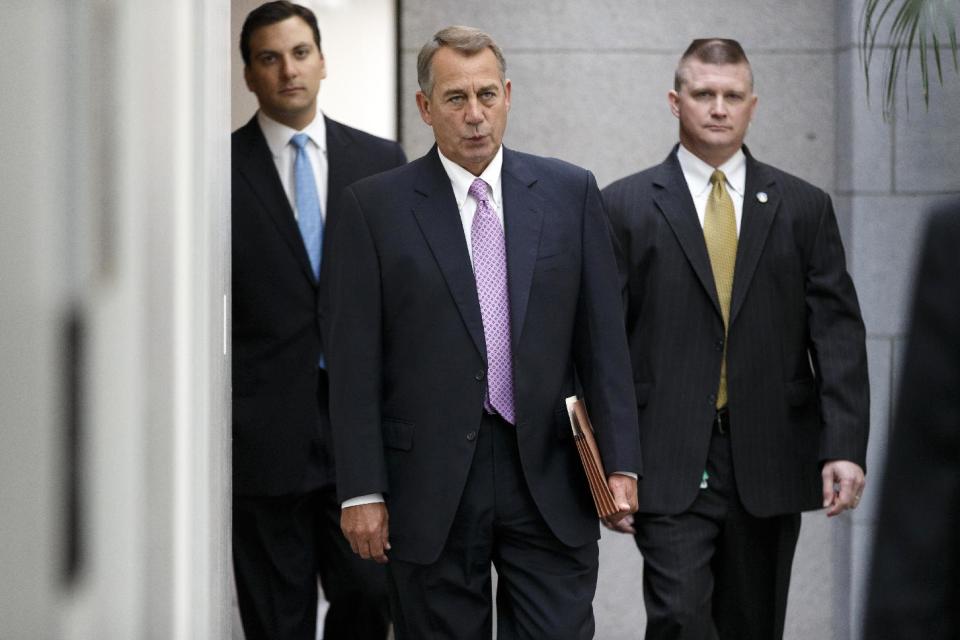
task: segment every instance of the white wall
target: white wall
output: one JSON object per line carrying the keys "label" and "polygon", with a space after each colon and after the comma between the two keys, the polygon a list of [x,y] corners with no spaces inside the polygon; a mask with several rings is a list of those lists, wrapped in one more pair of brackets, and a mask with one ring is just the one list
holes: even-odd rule
{"label": "white wall", "polygon": [[53,0],[6,2],[0,28],[0,74],[5,86],[0,95],[0,240],[0,475],[0,638],[52,638],[56,621],[49,616],[62,577],[64,548],[61,469],[64,422],[61,406],[61,336],[66,314],[65,200],[66,166],[56,160],[62,134],[68,127],[67,112],[60,98],[66,52],[62,46],[37,46],[37,43],[64,42],[66,19]]}
{"label": "white wall", "polygon": [[[229,177],[229,74],[225,57],[229,6],[222,0],[166,0],[18,0],[5,5],[0,31],[3,96],[0,106],[0,166],[2,299],[0,401],[0,513],[4,513],[0,549],[0,638],[130,639],[135,638],[213,639],[228,634],[229,460],[225,295],[228,289]],[[83,327],[79,360],[78,475],[68,481],[64,372],[72,361],[62,334],[72,311]],[[64,500],[73,486],[79,489],[81,561],[72,580],[63,580]]]}

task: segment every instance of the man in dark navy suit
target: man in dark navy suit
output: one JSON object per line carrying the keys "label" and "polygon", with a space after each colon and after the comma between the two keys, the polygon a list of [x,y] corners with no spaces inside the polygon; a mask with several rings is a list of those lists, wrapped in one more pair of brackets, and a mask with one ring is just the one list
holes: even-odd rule
{"label": "man in dark navy suit", "polygon": [[891,640],[951,640],[960,637],[960,459],[960,241],[960,198],[939,205],[929,219],[915,277],[910,322],[895,418],[893,422],[878,513],[863,638]]}
{"label": "man in dark navy suit", "polygon": [[680,60],[668,102],[679,123],[679,143],[663,163],[609,185],[603,193],[627,285],[627,327],[638,406],[644,474],[639,484],[640,510],[632,525],[622,521],[619,529],[634,533],[643,557],[648,639],[768,639],[782,636],[792,560],[803,511],[824,507],[831,516],[855,506],[863,489],[869,410],[865,332],[830,199],[821,189],[754,159],[742,143],[757,104],[750,64],[737,41],[715,38],[694,41]]}
{"label": "man in dark navy suit", "polygon": [[486,33],[467,27],[451,27],[438,32],[419,53],[417,102],[423,121],[432,127],[437,144],[418,161],[349,186],[331,227],[329,337],[328,358],[331,374],[331,417],[338,460],[337,483],[343,506],[342,527],[358,555],[387,563],[397,640],[491,638],[492,628],[491,561],[497,568],[498,638],[584,639],[593,637],[592,601],[597,581],[599,527],[570,431],[564,400],[582,386],[620,516],[634,511],[639,456],[635,409],[614,257],[596,184],[590,172],[566,163],[508,150],[502,144],[512,90],[501,51]]}
{"label": "man in dark navy suit", "polygon": [[316,19],[309,9],[287,2],[270,2],[250,12],[243,26],[240,44],[247,87],[258,96],[259,112],[243,127],[234,132],[232,142],[233,395],[233,553],[240,612],[247,639],[314,639],[316,634],[318,576],[330,605],[325,619],[324,638],[384,639],[389,625],[385,577],[381,568],[355,558],[340,531],[328,415],[328,380],[322,357],[326,350],[318,301],[326,280],[322,257],[330,247],[324,228],[344,187],[361,178],[405,163],[400,146],[332,121],[317,109],[317,95],[326,71]]}

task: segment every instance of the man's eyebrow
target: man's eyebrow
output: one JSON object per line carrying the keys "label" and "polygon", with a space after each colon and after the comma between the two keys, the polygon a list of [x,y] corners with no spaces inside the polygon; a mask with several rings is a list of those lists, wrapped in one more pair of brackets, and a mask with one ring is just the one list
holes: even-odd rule
{"label": "man's eyebrow", "polygon": [[[265,54],[275,54],[279,53],[279,49],[269,48],[266,48],[255,51],[253,55],[256,57]],[[291,46],[290,49],[295,50],[304,47],[312,47],[313,43],[310,41],[303,41],[298,43]]]}

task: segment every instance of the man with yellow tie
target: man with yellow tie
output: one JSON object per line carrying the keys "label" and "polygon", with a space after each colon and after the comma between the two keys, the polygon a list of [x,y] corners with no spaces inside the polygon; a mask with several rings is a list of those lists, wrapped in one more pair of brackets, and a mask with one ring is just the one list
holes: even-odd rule
{"label": "man with yellow tie", "polygon": [[633,534],[643,555],[648,639],[781,638],[790,574],[802,511],[824,507],[829,517],[855,507],[863,490],[869,403],[864,327],[829,195],[812,185],[752,158],[743,141],[757,104],[751,67],[741,46],[734,39],[696,39],[681,58],[669,96],[670,109],[679,121],[679,143],[663,163],[615,182],[603,191],[625,285],[626,317],[637,400],[644,474],[639,483],[639,512],[615,528]]}

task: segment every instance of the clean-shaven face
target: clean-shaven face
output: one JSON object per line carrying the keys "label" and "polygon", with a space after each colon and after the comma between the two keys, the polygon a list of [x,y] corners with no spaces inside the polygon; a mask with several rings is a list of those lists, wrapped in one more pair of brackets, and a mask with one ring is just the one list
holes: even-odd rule
{"label": "clean-shaven face", "polygon": [[427,96],[421,91],[417,93],[417,102],[423,121],[432,127],[438,147],[443,155],[476,175],[482,173],[500,148],[510,106],[511,81],[502,82],[495,54],[488,48],[469,56],[448,47],[441,47],[434,55],[431,61],[433,84],[431,95]]}
{"label": "clean-shaven face", "polygon": [[322,79],[326,77],[325,62],[322,54],[316,44],[310,27],[301,17],[293,16],[282,21],[256,29],[250,36],[250,64],[245,68],[244,75],[247,86],[257,97],[260,109],[269,117],[298,131],[308,125],[316,115],[317,97]]}
{"label": "clean-shaven face", "polygon": [[681,69],[682,84],[679,92],[671,90],[668,96],[672,112],[680,121],[680,141],[687,149],[714,167],[721,165],[741,147],[757,104],[757,97],[753,93],[750,69],[746,63],[717,65],[704,63],[694,59],[686,61]]}

